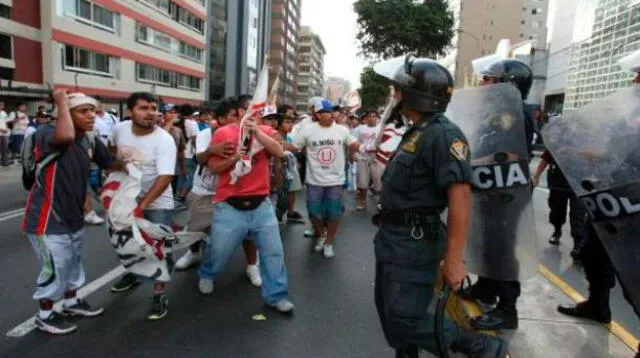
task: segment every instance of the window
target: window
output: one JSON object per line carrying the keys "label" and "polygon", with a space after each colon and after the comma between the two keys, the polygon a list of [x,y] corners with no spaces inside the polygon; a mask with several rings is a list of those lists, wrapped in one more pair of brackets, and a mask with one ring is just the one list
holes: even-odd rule
{"label": "window", "polygon": [[116,32],[119,21],[119,14],[107,9],[87,0],[71,0],[73,5],[73,6],[67,9],[68,13],[79,21],[110,32]]}
{"label": "window", "polygon": [[3,4],[0,4],[0,17],[2,17],[7,19],[11,19],[11,7],[8,6]]}
{"label": "window", "polygon": [[202,82],[200,78],[189,75],[178,73],[148,65],[139,63],[137,63],[136,78],[137,82],[147,83],[151,83],[163,86],[183,89],[195,91],[200,91]]}
{"label": "window", "polygon": [[538,14],[542,14],[543,12],[541,8],[535,8],[531,10],[531,14],[534,15]]}
{"label": "window", "polygon": [[13,59],[12,42],[12,37],[8,35],[0,33],[0,58],[6,59],[10,59],[9,60]]}
{"label": "window", "polygon": [[161,50],[181,56],[195,61],[201,64],[202,60],[202,50],[192,45],[186,43],[154,29],[150,28],[145,25],[136,22],[136,41],[155,47]]}
{"label": "window", "polygon": [[112,67],[112,57],[108,55],[90,51],[85,49],[69,45],[65,45],[64,56],[64,69],[68,71],[83,72],[108,77],[115,77]]}
{"label": "window", "polygon": [[179,8],[179,14],[178,18],[181,23],[195,30],[200,33],[203,33],[204,23],[201,19],[190,13],[184,9]]}

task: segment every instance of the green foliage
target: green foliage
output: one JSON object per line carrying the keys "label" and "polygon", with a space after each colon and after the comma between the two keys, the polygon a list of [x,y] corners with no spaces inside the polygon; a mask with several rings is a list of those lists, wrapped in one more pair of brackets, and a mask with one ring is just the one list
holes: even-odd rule
{"label": "green foliage", "polygon": [[452,12],[448,10],[446,2],[442,0],[425,0],[421,2],[413,0],[356,0],[354,7],[355,11],[358,15],[358,31],[357,36],[363,56],[376,58],[387,58],[399,56],[410,53],[420,57],[434,57],[439,54],[443,54],[443,50],[450,44],[454,34],[454,21]]}
{"label": "green foliage", "polygon": [[376,108],[385,104],[389,92],[388,81],[383,77],[377,75],[371,67],[365,67],[360,76],[361,88],[359,89],[359,93],[362,103],[362,108],[365,110],[372,108]]}

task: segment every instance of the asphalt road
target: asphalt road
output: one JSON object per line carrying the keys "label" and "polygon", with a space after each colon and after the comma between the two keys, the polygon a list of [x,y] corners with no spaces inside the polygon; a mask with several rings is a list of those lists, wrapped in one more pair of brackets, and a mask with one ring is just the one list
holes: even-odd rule
{"label": "asphalt road", "polygon": [[[372,250],[372,240],[375,230],[369,221],[369,213],[356,213],[352,211],[345,218],[338,237],[335,260],[325,260],[321,255],[312,253],[313,242],[302,235],[305,225],[289,225],[284,233],[284,245],[292,299],[296,305],[296,313],[291,317],[283,316],[263,306],[259,290],[249,285],[244,273],[244,257],[239,249],[224,275],[217,283],[213,296],[201,296],[197,290],[197,279],[195,270],[177,273],[168,290],[170,305],[169,315],[162,321],[151,323],[143,319],[150,305],[151,287],[143,286],[128,294],[111,294],[106,285],[89,296],[90,303],[106,307],[106,313],[99,318],[78,320],[78,332],[64,337],[50,337],[34,331],[19,338],[10,338],[4,334],[36,314],[37,305],[31,298],[38,269],[37,261],[30,244],[20,234],[20,217],[0,220],[0,297],[4,307],[0,313],[0,357],[42,357],[46,356],[75,357],[93,356],[106,357],[342,357],[384,357],[393,355],[382,335],[373,301],[374,260]],[[584,295],[587,291],[581,268],[573,264],[569,256],[571,238],[563,237],[560,247],[552,247],[545,242],[553,229],[546,223],[546,192],[536,189],[534,200],[543,263]],[[84,261],[89,283],[116,267],[118,263],[109,244],[104,227],[88,227],[86,236]],[[26,196],[19,182],[19,177],[0,172],[1,212],[23,208]],[[640,338],[640,324],[616,288],[611,302],[615,320],[636,336]],[[253,319],[256,314],[264,314],[267,320],[259,321]],[[299,199],[300,212],[305,212],[303,202]]]}

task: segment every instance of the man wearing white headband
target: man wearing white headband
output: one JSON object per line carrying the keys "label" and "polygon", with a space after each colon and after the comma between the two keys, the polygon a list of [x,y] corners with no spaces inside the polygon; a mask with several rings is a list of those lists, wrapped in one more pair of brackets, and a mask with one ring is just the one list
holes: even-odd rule
{"label": "man wearing white headband", "polygon": [[76,330],[77,326],[67,321],[64,316],[53,310],[54,302],[63,299],[62,312],[67,315],[90,317],[100,315],[104,309],[91,307],[84,299],[77,296],[77,290],[85,284],[85,274],[82,263],[82,248],[84,232],[84,217],[83,204],[87,192],[88,174],[91,160],[104,169],[118,170],[122,168],[121,163],[112,160],[102,142],[97,141],[91,146],[85,134],[93,130],[94,122],[94,113],[97,103],[93,98],[77,93],[67,96],[64,91],[56,91],[53,96],[57,107],[54,116],[58,118],[57,123],[40,126],[33,135],[35,160],[36,164],[35,181],[30,191],[23,224],[23,230],[33,246],[40,261],[41,271],[37,279],[37,287],[33,297],[40,302],[40,311],[34,320],[38,329],[53,334],[65,334]]}

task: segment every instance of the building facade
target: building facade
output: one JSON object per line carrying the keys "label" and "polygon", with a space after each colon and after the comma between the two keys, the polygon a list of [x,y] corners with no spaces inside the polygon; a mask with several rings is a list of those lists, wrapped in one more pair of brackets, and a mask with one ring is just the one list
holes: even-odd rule
{"label": "building facade", "polygon": [[[640,45],[640,2],[636,0],[580,0],[578,7],[584,13],[586,21],[580,21],[574,31],[574,37],[582,38],[572,44],[570,61],[563,109],[563,113],[574,110],[614,92],[629,86],[634,75],[621,70],[617,63],[619,59],[639,49]],[[590,25],[590,29],[584,29]]]}
{"label": "building facade", "polygon": [[[200,104],[205,98],[206,80],[205,76],[206,60],[207,3],[203,0],[56,0],[46,1],[26,0],[14,1],[2,0],[3,12],[10,14],[10,20],[5,19],[0,29],[0,36],[10,37],[13,59],[0,62],[0,67],[9,69],[1,72],[12,72],[12,86],[19,84],[34,88],[69,89],[98,97],[106,103],[119,103],[131,93],[137,91],[148,91],[157,95],[165,102]],[[5,79],[2,86],[9,87]],[[3,78],[10,73],[2,73]]]}
{"label": "building facade", "polygon": [[[459,13],[459,19],[456,19],[457,29],[457,35],[454,39],[454,46],[444,58],[448,58],[446,65],[453,70],[456,88],[463,87],[474,83],[475,75],[471,66],[471,60],[494,53],[498,44],[501,39],[509,39],[513,45],[525,41],[532,41],[534,49],[546,49],[546,22],[548,6],[548,0],[461,0],[451,2],[451,9],[455,15]],[[536,75],[539,80],[543,80],[546,75],[546,70]]]}
{"label": "building facade", "polygon": [[351,85],[350,81],[340,77],[328,77],[325,87],[324,96],[326,98],[337,104],[338,104],[343,96],[351,90]]}
{"label": "building facade", "polygon": [[[42,46],[42,33],[40,21],[40,5],[38,0],[1,0],[0,5],[0,98],[11,110],[18,102],[45,101],[48,92],[43,77]],[[33,111],[35,107],[28,110]]]}
{"label": "building facade", "polygon": [[279,103],[294,105],[297,99],[298,64],[297,53],[299,34],[302,0],[271,0],[271,31],[269,59],[270,71],[269,77],[272,85],[277,75],[279,79],[278,99]]}
{"label": "building facade", "polygon": [[301,27],[298,51],[298,74],[296,110],[304,112],[308,109],[308,102],[310,98],[323,95],[324,85],[324,57],[326,54],[326,50],[319,36],[313,32],[311,28],[307,26]]}
{"label": "building facade", "polygon": [[[224,97],[237,96],[243,94],[253,94],[257,84],[258,75],[264,64],[265,57],[269,47],[270,13],[271,0],[238,0],[224,2],[226,9],[226,43],[225,48],[218,46],[220,52],[226,52],[224,69],[225,73]],[[210,100],[220,100],[219,91],[216,96],[210,95]],[[212,62],[209,68],[213,68],[217,65]],[[224,68],[218,64],[219,69]],[[223,15],[217,15],[220,19]],[[216,38],[217,34],[211,37]]]}

